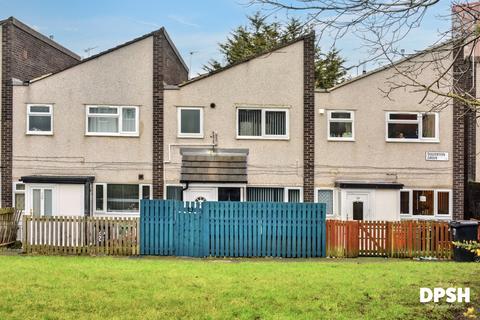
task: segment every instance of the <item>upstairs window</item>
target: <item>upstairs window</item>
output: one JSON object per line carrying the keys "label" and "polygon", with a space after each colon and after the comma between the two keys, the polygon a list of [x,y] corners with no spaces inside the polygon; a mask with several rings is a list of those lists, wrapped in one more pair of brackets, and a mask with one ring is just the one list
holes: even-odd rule
{"label": "upstairs window", "polygon": [[387,141],[402,142],[439,142],[439,113],[415,113],[409,112],[405,113],[393,112],[387,112]]}
{"label": "upstairs window", "polygon": [[337,141],[354,141],[354,111],[328,111],[328,140]]}
{"label": "upstairs window", "polygon": [[138,133],[139,112],[138,107],[128,106],[87,106],[86,125],[86,135],[111,136],[138,136],[139,132]]}
{"label": "upstairs window", "polygon": [[27,107],[27,134],[38,135],[53,135],[53,105],[28,104]]}
{"label": "upstairs window", "polygon": [[178,137],[195,138],[204,138],[203,129],[203,108],[186,107],[178,108]]}
{"label": "upstairs window", "polygon": [[287,109],[267,109],[245,108],[239,108],[237,111],[237,138],[242,139],[288,139],[289,114]]}

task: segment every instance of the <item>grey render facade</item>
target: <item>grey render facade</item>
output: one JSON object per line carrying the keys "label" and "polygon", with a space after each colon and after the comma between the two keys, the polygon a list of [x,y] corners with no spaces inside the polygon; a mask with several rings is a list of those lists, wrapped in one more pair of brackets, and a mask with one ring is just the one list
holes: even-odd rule
{"label": "grey render facade", "polygon": [[[163,28],[82,61],[42,38],[52,48],[50,64],[40,61],[34,72],[13,72],[7,67],[2,69],[2,206],[16,205],[25,208],[26,214],[49,215],[138,215],[139,200],[149,198],[194,201],[283,201],[326,202],[331,218],[377,220],[420,219],[461,219],[475,212],[471,186],[475,186],[477,166],[476,151],[478,130],[471,114],[463,115],[464,106],[457,105],[438,113],[431,113],[427,106],[419,106],[417,96],[407,93],[400,94],[398,102],[386,102],[377,90],[390,74],[388,68],[374,71],[327,91],[314,89],[314,35],[310,34],[231,67],[189,80],[187,66]],[[429,124],[429,139],[413,138],[404,135],[419,133],[423,121]],[[11,65],[11,59],[3,52],[14,52],[2,37],[2,66]],[[441,154],[449,158],[443,161],[427,160],[427,154]],[[13,18],[2,24],[2,34],[14,27]],[[457,62],[458,68],[468,68],[472,64],[460,57]],[[467,88],[473,87],[473,77],[461,80]],[[388,135],[394,130],[401,131],[402,137]],[[408,117],[409,125],[395,118]],[[33,52],[43,51],[32,45]]]}

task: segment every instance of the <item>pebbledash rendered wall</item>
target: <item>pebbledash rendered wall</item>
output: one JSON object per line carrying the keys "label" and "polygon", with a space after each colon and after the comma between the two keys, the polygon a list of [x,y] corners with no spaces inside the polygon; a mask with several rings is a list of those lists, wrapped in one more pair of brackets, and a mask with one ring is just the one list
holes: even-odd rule
{"label": "pebbledash rendered wall", "polygon": [[14,18],[10,18],[0,22],[1,28],[1,102],[1,143],[0,147],[1,161],[1,172],[0,176],[1,182],[1,206],[6,207],[11,206],[12,202],[13,128],[13,98],[12,79],[17,79],[23,81],[30,80],[36,77],[62,69],[75,64],[79,62],[80,57],[30,28]]}

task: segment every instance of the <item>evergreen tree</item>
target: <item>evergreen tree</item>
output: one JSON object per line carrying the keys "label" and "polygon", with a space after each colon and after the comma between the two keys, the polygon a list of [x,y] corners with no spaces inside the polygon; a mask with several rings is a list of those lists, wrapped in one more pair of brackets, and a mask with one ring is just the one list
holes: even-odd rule
{"label": "evergreen tree", "polygon": [[[276,21],[270,22],[258,12],[253,15],[247,17],[248,21],[247,25],[238,27],[230,33],[225,42],[219,44],[219,49],[225,62],[224,64],[217,60],[210,60],[208,64],[202,68],[209,72],[225,67],[244,60],[250,57],[267,51],[277,46],[295,39],[310,32],[310,28],[302,23],[299,19],[291,18],[287,23],[283,24]],[[346,73],[343,65],[345,61],[340,55],[338,50],[334,49],[325,54],[321,53],[320,48],[317,47],[315,68],[316,82],[317,87],[322,88],[329,88],[343,81]]]}

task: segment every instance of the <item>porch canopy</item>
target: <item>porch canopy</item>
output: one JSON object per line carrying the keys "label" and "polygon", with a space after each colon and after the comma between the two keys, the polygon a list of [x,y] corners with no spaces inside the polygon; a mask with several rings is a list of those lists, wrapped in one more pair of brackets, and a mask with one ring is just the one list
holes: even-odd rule
{"label": "porch canopy", "polygon": [[404,184],[394,182],[382,181],[358,181],[338,180],[334,182],[336,187],[343,189],[402,189],[404,186]]}
{"label": "porch canopy", "polygon": [[207,148],[181,148],[180,152],[182,156],[181,177],[180,182],[184,183],[188,183],[192,182],[197,183],[247,183],[247,158],[249,151],[248,149],[229,149]]}

